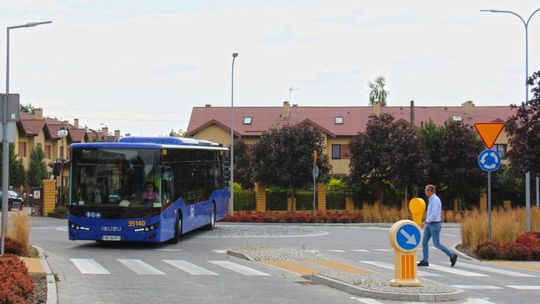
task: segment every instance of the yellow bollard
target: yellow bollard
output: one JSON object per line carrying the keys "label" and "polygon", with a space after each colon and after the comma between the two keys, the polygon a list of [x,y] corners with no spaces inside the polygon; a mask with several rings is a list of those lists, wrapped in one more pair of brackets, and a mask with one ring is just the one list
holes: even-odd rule
{"label": "yellow bollard", "polygon": [[394,249],[395,277],[394,279],[390,281],[390,285],[399,287],[408,286],[421,286],[422,282],[417,277],[416,251],[422,240],[422,235],[419,227],[415,222],[408,220],[400,220],[391,227],[389,233],[390,243]]}
{"label": "yellow bollard", "polygon": [[417,225],[421,225],[423,221],[423,216],[426,208],[426,204],[424,200],[420,198],[414,198],[409,201],[409,209],[412,215],[413,219],[413,220]]}

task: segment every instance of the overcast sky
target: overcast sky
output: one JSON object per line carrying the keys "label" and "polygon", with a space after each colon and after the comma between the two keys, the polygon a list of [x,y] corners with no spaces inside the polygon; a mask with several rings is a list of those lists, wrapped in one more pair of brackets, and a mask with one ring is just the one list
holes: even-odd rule
{"label": "overcast sky", "polygon": [[[292,102],[304,106],[363,106],[368,104],[367,82],[382,74],[388,81],[389,105],[408,105],[411,98],[419,105],[458,105],[469,99],[480,105],[506,105],[524,100],[525,50],[524,27],[516,16],[504,14],[480,13],[479,9],[495,8],[515,11],[526,18],[540,6],[539,0],[456,0],[452,1],[388,0],[325,1],[309,0],[234,0],[224,1],[190,0],[0,0],[0,92],[5,91],[5,27],[33,21],[53,20],[53,24],[11,31],[11,61],[10,92],[21,93],[21,102],[43,107],[46,115],[72,121],[76,117],[89,128],[99,128],[103,125],[136,135],[165,135],[172,129],[186,129],[193,106],[230,106],[231,53],[240,52],[235,65],[235,106],[278,106],[289,97],[290,86],[299,89],[292,92]],[[532,20],[529,27],[529,72],[540,70],[540,11]]]}

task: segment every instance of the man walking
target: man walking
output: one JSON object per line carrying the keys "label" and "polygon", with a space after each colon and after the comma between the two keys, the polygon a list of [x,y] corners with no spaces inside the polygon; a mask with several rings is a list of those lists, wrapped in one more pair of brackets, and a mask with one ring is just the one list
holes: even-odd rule
{"label": "man walking", "polygon": [[458,255],[453,253],[447,248],[440,243],[441,217],[442,208],[440,199],[436,194],[436,187],[430,184],[425,187],[425,193],[428,198],[428,205],[426,219],[424,224],[422,224],[422,228],[424,228],[424,234],[422,243],[423,259],[416,265],[421,266],[429,266],[428,260],[429,256],[429,241],[432,236],[434,246],[445,253],[450,258],[451,266],[452,268],[456,263]]}

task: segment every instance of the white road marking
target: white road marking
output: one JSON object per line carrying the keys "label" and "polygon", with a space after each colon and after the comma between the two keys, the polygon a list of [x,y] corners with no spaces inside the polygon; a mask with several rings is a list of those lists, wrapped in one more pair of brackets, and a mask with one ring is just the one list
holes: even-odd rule
{"label": "white road marking", "polygon": [[359,302],[361,302],[367,304],[382,304],[384,303],[377,300],[369,298],[364,298],[350,297],[351,300],[355,300]]}
{"label": "white road marking", "polygon": [[478,298],[469,298],[466,300],[467,301],[461,304],[495,304],[495,303],[484,299]]}
{"label": "white road marking", "polygon": [[225,261],[218,260],[214,261],[207,261],[213,264],[217,265],[235,272],[248,276],[270,276],[269,274],[250,268],[239,264],[228,261]]}
{"label": "white road marking", "polygon": [[157,269],[153,267],[138,259],[118,259],[118,261],[136,273],[142,275],[163,275],[166,274]]}
{"label": "white road marking", "polygon": [[111,273],[93,259],[70,259],[74,265],[78,268],[81,273],[86,274],[109,274]]}
{"label": "white road marking", "polygon": [[293,238],[312,237],[316,237],[329,235],[331,233],[322,231],[323,232],[318,232],[310,234],[298,235],[266,235],[262,236],[252,235],[253,236],[247,235],[221,235],[223,236],[215,235],[201,235],[197,237],[202,238],[264,238]]}
{"label": "white road marking", "polygon": [[179,249],[173,249],[164,248],[160,249],[155,249],[156,251],[171,252],[180,252],[183,250]]}
{"label": "white road marking", "polygon": [[211,250],[214,252],[220,254],[226,254],[227,252],[227,250]]}
{"label": "white road marking", "polygon": [[163,260],[164,262],[169,264],[175,267],[192,275],[212,275],[217,276],[218,274],[201,267],[191,263],[184,260]]}
{"label": "white road marking", "polygon": [[445,236],[452,237],[456,237],[456,235],[452,234],[442,234]]}
{"label": "white road marking", "polygon": [[343,253],[346,251],[342,250],[327,250],[330,252],[336,252]]}
{"label": "white road marking", "polygon": [[447,267],[445,267],[433,264],[429,264],[429,269],[433,269],[438,271],[445,272],[462,276],[471,277],[488,277],[488,275],[481,274],[479,273],[471,272],[459,269]]}
{"label": "white road marking", "polygon": [[305,250],[305,252],[310,253],[315,253],[316,254],[320,252],[319,250]]}
{"label": "white road marking", "polygon": [[501,274],[513,277],[535,277],[537,276],[511,271],[495,268],[483,266],[472,264],[464,263],[460,262],[458,265],[462,267],[464,267],[494,273]]}
{"label": "white road marking", "polygon": [[390,249],[373,249],[373,251],[386,252],[390,252],[394,250]]}
{"label": "white road marking", "polygon": [[455,287],[462,289],[467,289],[486,290],[494,290],[501,289],[503,288],[491,285],[452,285]]}
{"label": "white road marking", "polygon": [[507,287],[520,290],[540,290],[540,285],[507,285]]}
{"label": "white road marking", "polygon": [[[368,264],[383,268],[391,270],[395,270],[395,269],[394,265],[388,263],[373,261],[359,261],[362,263]],[[440,275],[422,271],[420,270],[418,270],[418,272],[419,276],[426,277],[430,276],[433,277],[439,277]]]}
{"label": "white road marking", "polygon": [[367,253],[370,251],[363,249],[354,249],[350,251],[357,252],[362,252]]}

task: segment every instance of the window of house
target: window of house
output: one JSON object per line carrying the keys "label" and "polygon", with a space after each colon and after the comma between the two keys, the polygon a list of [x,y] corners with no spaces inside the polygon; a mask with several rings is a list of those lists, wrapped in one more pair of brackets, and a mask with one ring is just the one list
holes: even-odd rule
{"label": "window of house", "polygon": [[344,122],[344,120],[342,116],[336,116],[335,119],[335,124],[343,124]]}
{"label": "window of house", "polygon": [[506,144],[495,144],[492,149],[496,151],[497,151],[501,158],[501,159],[505,159],[506,158],[507,146]]}
{"label": "window of house", "polygon": [[26,142],[19,142],[19,150],[18,152],[19,156],[24,157],[28,156],[27,155],[26,150]]}
{"label": "window of house", "polygon": [[332,144],[332,159],[341,159],[341,145],[339,144]]}
{"label": "window of house", "polygon": [[45,145],[44,156],[47,159],[51,159],[51,145]]}
{"label": "window of house", "polygon": [[244,116],[243,123],[245,125],[251,125],[253,120],[254,119],[250,116],[246,116],[245,118]]}

